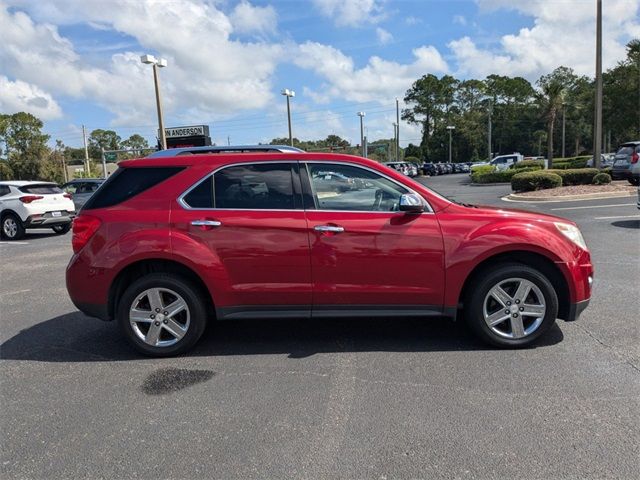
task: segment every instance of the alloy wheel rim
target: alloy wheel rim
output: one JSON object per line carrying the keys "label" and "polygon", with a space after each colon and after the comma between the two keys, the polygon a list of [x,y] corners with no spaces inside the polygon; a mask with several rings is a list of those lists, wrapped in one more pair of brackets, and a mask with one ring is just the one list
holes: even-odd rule
{"label": "alloy wheel rim", "polygon": [[144,291],[135,298],[130,308],[129,315],[130,325],[135,335],[146,344],[155,347],[170,347],[184,338],[190,326],[190,310],[184,298],[176,292],[167,288],[152,288]]}
{"label": "alloy wheel rim", "polygon": [[491,288],[485,297],[483,305],[483,316],[486,324],[492,332],[504,338],[515,339],[524,338],[532,334],[539,328],[543,321],[546,313],[546,304],[544,296],[538,286],[529,280],[521,278],[509,278],[500,281]]}
{"label": "alloy wheel rim", "polygon": [[3,223],[3,228],[4,232],[7,237],[11,238],[15,237],[15,236],[17,232],[17,224],[14,219],[10,218],[7,218]]}

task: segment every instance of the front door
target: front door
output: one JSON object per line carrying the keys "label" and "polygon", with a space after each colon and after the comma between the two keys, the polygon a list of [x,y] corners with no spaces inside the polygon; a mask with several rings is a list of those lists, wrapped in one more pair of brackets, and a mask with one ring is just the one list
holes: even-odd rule
{"label": "front door", "polygon": [[172,212],[172,221],[177,229],[184,231],[206,245],[217,260],[209,268],[216,273],[213,282],[215,291],[214,300],[219,315],[230,318],[257,316],[309,315],[311,300],[311,279],[307,223],[301,203],[299,190],[294,194],[294,174],[298,168],[297,162],[275,163],[256,162],[229,166],[219,170],[192,188],[181,200],[183,208]]}
{"label": "front door", "polygon": [[309,224],[313,289],[313,316],[352,310],[354,314],[379,312],[392,315],[397,312],[433,313],[442,309],[444,289],[443,242],[436,216],[430,210],[420,214],[409,214],[398,211],[400,196],[410,190],[395,181],[375,171],[358,166],[341,163],[322,163],[308,162],[301,170],[304,188],[310,188],[314,205],[307,205],[306,215]]}

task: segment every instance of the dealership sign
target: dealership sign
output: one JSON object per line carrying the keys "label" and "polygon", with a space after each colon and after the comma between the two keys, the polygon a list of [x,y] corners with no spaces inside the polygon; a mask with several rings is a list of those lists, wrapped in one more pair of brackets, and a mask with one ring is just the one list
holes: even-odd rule
{"label": "dealership sign", "polygon": [[209,136],[209,129],[208,125],[197,125],[195,126],[186,126],[165,128],[165,136],[167,139],[171,138],[194,137],[200,137]]}

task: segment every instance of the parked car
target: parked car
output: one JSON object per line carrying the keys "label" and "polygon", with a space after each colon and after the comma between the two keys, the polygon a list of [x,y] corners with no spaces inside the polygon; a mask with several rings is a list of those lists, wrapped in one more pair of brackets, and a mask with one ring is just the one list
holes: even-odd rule
{"label": "parked car", "polygon": [[24,236],[25,230],[33,228],[52,228],[55,233],[62,234],[66,233],[70,230],[72,220],[75,215],[75,208],[70,194],[64,193],[55,183],[36,181],[0,181],[0,221],[2,226],[1,233],[2,237],[9,240],[18,240]]}
{"label": "parked car", "polygon": [[409,168],[409,176],[414,177],[418,176],[419,172],[417,164],[410,162],[408,162],[407,165]]}
{"label": "parked car", "polygon": [[104,179],[75,179],[66,183],[61,186],[62,190],[71,195],[76,211],[79,211],[86,202],[88,200],[104,181]]}
{"label": "parked car", "polygon": [[432,163],[427,162],[423,164],[422,169],[424,175],[435,176],[439,174],[439,171],[436,165]]}
{"label": "parked car", "polygon": [[514,154],[503,155],[497,156],[489,162],[482,162],[474,164],[471,168],[471,172],[476,166],[491,165],[495,166],[497,171],[501,171],[506,170],[510,168],[518,162],[522,161],[524,157],[519,153],[512,153]]}
{"label": "parked car", "polygon": [[[615,153],[606,153],[601,155],[601,168],[605,168],[612,167],[615,160]],[[593,156],[588,160],[587,161],[586,166],[590,168],[594,167],[594,158]]]}
{"label": "parked car", "polygon": [[409,176],[410,172],[408,164],[407,164],[403,162],[387,162],[385,165],[405,175]]}
{"label": "parked car", "polygon": [[612,178],[615,180],[627,179],[632,185],[640,185],[640,164],[639,160],[640,156],[640,141],[635,141],[622,144],[617,150],[611,173]]}
{"label": "parked car", "polygon": [[[493,345],[510,348],[529,346],[548,331],[557,319],[576,320],[590,300],[593,271],[589,252],[576,223],[558,217],[525,211],[467,205],[450,201],[397,171],[369,159],[337,154],[252,153],[150,158],[124,161],[87,202],[74,222],[72,244],[74,252],[66,271],[67,289],[74,304],[89,316],[116,321],[131,344],[145,355],[168,356],[187,351],[198,341],[210,319],[408,316],[412,317],[463,316],[478,336]],[[328,170],[363,182],[365,189],[336,192],[318,180]],[[246,184],[262,187],[245,189]]]}

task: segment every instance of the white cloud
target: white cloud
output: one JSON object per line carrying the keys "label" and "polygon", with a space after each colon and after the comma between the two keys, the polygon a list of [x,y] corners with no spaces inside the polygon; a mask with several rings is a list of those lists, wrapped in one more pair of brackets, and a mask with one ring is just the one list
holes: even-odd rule
{"label": "white cloud", "polygon": [[402,64],[373,56],[364,67],[359,69],[355,67],[353,59],[345,55],[339,50],[333,47],[313,42],[307,42],[299,46],[299,53],[296,57],[295,62],[300,67],[313,70],[318,75],[326,79],[326,87],[321,94],[333,98],[340,98],[352,101],[361,102],[374,100],[381,101],[392,99],[396,96],[402,96],[412,83],[419,77],[427,73],[442,73],[448,71],[448,66],[436,48],[432,46],[423,46],[413,50],[414,62],[407,64]]}
{"label": "white cloud", "polygon": [[313,0],[313,2],[323,15],[333,19],[335,24],[342,27],[347,26],[358,26],[367,23],[377,23],[385,17],[382,4],[379,0]]}
{"label": "white cloud", "polygon": [[233,26],[234,30],[240,33],[246,33],[273,34],[277,29],[277,15],[275,9],[271,6],[260,7],[251,5],[248,1],[241,1],[234,9],[230,16],[230,20]]}
{"label": "white cloud", "polygon": [[392,41],[393,39],[393,35],[389,32],[381,27],[377,27],[376,30],[376,34],[378,41],[381,45],[385,45]]}
{"label": "white cloud", "polygon": [[[448,45],[457,60],[459,75],[480,77],[493,73],[505,75],[521,75],[533,80],[561,65],[572,67],[579,74],[593,76],[595,60],[595,2],[556,2],[521,0],[478,0],[482,12],[497,9],[509,9],[534,18],[534,26],[527,28],[521,28],[519,32],[502,36],[498,45],[492,48],[480,48],[469,36],[452,41]],[[603,68],[609,68],[625,56],[625,43],[640,30],[640,0],[608,0],[603,11]]]}
{"label": "white cloud", "polygon": [[49,120],[58,118],[62,116],[62,111],[60,107],[50,94],[44,91],[38,87],[20,80],[14,81],[10,81],[6,76],[0,75],[0,112],[9,114],[24,111],[30,113],[43,120]]}
{"label": "white cloud", "polygon": [[[168,115],[185,105],[198,105],[200,111],[222,114],[247,109],[262,108],[273,99],[271,78],[283,50],[281,45],[262,42],[241,42],[230,39],[234,27],[230,19],[212,5],[199,0],[162,3],[160,9],[150,0],[140,1],[114,0],[108,9],[99,2],[88,2],[81,0],[54,0],[29,4],[29,12],[11,11],[0,1],[0,23],[3,27],[3,40],[0,44],[0,64],[7,75],[36,85],[52,93],[91,100],[116,114],[115,125],[148,122],[153,116],[154,103],[150,68],[139,63],[139,51],[114,54],[99,66],[90,65],[76,52],[72,43],[60,35],[56,26],[46,23],[45,18],[54,18],[60,23],[93,22],[135,38],[146,52],[159,54],[169,59],[169,65],[161,74],[163,92]],[[239,4],[241,12],[253,11],[250,4]],[[249,26],[254,30],[265,27],[255,22]]]}
{"label": "white cloud", "polygon": [[422,23],[422,20],[414,16],[409,16],[405,18],[405,23],[412,26],[417,24]]}

